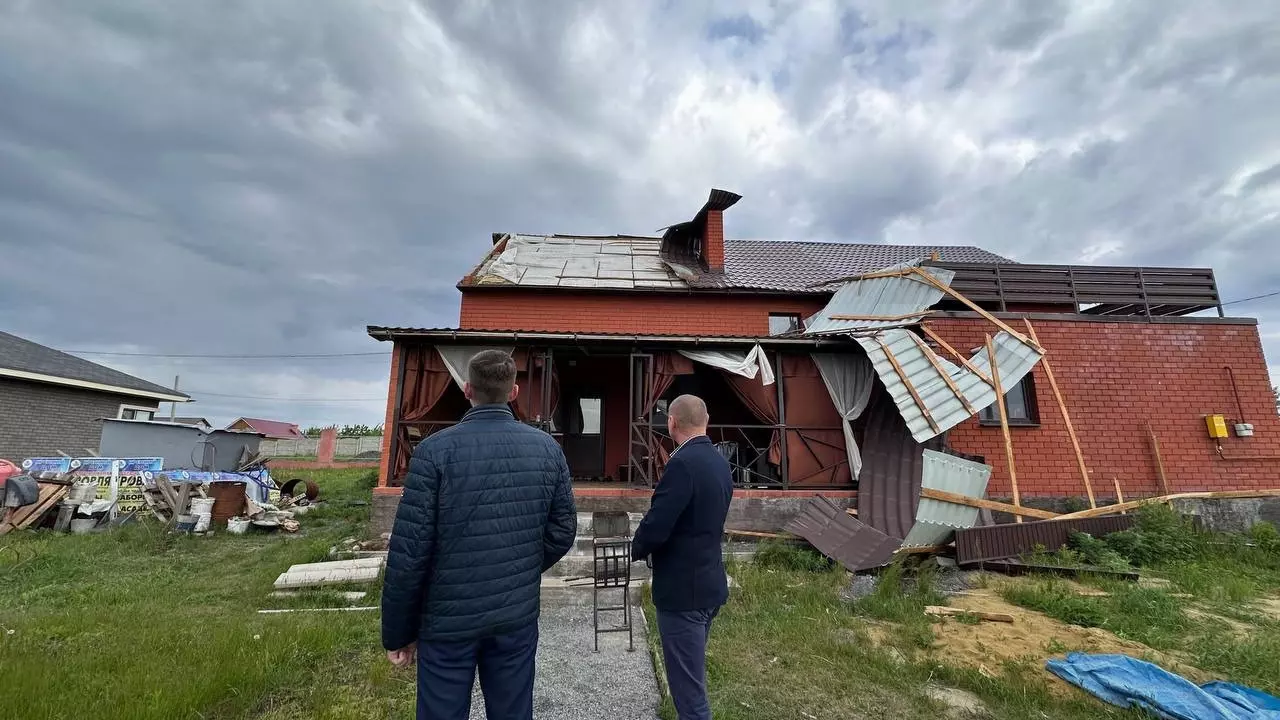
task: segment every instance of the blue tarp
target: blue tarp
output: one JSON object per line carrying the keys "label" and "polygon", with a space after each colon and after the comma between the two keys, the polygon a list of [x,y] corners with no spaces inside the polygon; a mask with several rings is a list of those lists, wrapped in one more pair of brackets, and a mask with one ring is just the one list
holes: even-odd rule
{"label": "blue tarp", "polygon": [[1124,655],[1095,655],[1071,652],[1065,660],[1048,660],[1046,666],[1049,671],[1109,703],[1122,707],[1137,706],[1148,710],[1165,720],[1280,720],[1280,699],[1254,689],[1223,682],[1213,682],[1198,686],[1153,664]]}

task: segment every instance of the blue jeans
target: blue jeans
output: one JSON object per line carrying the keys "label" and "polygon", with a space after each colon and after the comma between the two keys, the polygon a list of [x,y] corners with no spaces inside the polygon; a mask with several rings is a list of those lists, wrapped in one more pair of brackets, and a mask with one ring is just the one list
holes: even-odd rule
{"label": "blue jeans", "polygon": [[706,688],[706,649],[712,622],[721,608],[714,608],[690,611],[657,611],[657,619],[669,687],[680,720],[712,720]]}
{"label": "blue jeans", "polygon": [[467,720],[470,713],[473,684],[478,670],[488,720],[531,720],[533,716],[533,694],[536,652],[538,641],[538,627],[535,623],[527,628],[513,633],[467,642],[420,642],[418,647],[417,720]]}

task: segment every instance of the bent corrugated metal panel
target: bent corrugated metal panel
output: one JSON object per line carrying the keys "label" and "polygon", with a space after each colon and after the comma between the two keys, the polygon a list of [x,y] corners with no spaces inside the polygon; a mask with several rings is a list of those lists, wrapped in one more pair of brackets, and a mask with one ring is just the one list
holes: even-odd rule
{"label": "bent corrugated metal panel", "polygon": [[[890,395],[878,382],[865,414],[866,422],[862,451],[864,464],[858,481],[858,507],[860,520],[892,537],[905,538],[914,524],[923,470],[923,445],[915,440]],[[928,441],[927,447],[940,450],[944,444],[944,435]]]}
{"label": "bent corrugated metal panel", "polygon": [[[806,322],[805,334],[850,333],[919,324],[921,317],[904,318],[899,320],[833,320],[832,316],[845,315],[864,317],[897,317],[923,311],[940,301],[944,292],[920,278],[913,276],[883,277],[850,281],[839,288],[825,307]],[[954,277],[954,271],[938,268],[928,268],[923,270],[946,286]],[[887,272],[917,266],[919,262],[896,265],[876,272]]]}
{"label": "bent corrugated metal panel", "polygon": [[[994,389],[979,376],[940,357],[908,329],[892,328],[881,331],[870,337],[854,338],[868,354],[878,375],[891,395],[916,440],[922,443],[973,416],[938,371],[939,366],[976,412],[991,405],[996,399]],[[1013,387],[1042,357],[1041,351],[1002,331],[993,340],[1003,388]],[[972,358],[973,365],[989,375],[990,361],[984,348]],[[914,388],[933,421],[932,426],[906,383]],[[901,375],[890,359],[890,354],[902,370]]]}
{"label": "bent corrugated metal panel", "polygon": [[843,508],[827,498],[819,496],[813,498],[804,507],[785,527],[786,531],[804,538],[825,555],[835,560],[851,571],[858,571],[887,565],[900,542],[848,515]]}
{"label": "bent corrugated metal panel", "polygon": [[1018,524],[1006,524],[957,530],[956,535],[957,561],[963,565],[985,561],[1016,557],[1033,552],[1038,545],[1044,547],[1047,552],[1053,552],[1065,546],[1072,532],[1082,532],[1097,536],[1102,536],[1115,532],[1132,528],[1137,517],[1131,514],[1070,520],[1051,520],[1031,521]]}
{"label": "bent corrugated metal panel", "polygon": [[[992,470],[990,466],[926,448],[923,452],[922,487],[939,490],[975,498],[983,498]],[[926,498],[921,498],[918,505],[915,524],[903,542],[904,547],[917,547],[946,544],[957,529],[972,527],[977,524],[979,508]]]}

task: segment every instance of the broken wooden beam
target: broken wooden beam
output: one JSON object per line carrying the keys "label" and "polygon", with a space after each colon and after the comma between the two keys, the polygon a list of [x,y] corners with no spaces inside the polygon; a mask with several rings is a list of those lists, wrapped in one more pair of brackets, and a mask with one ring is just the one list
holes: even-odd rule
{"label": "broken wooden beam", "polygon": [[941,606],[926,606],[925,611],[926,615],[946,617],[973,617],[985,621],[1006,623],[1010,624],[1014,623],[1014,618],[1011,614],[972,611],[960,608]]}
{"label": "broken wooden beam", "polygon": [[1040,519],[1052,519],[1060,517],[1059,513],[972,497],[930,488],[921,488],[921,497],[944,502],[991,510]]}
{"label": "broken wooden beam", "polygon": [[1246,499],[1272,497],[1280,497],[1280,489],[1266,489],[1262,490],[1186,492],[1141,499],[1057,516],[1053,520],[1064,520],[1089,518],[1115,514],[1141,507],[1148,504],[1166,503],[1174,500],[1185,499]]}

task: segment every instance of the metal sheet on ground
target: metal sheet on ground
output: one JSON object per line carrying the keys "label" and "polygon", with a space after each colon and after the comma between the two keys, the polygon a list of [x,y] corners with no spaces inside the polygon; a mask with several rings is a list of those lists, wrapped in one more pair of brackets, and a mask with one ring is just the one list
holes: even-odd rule
{"label": "metal sheet on ground", "polygon": [[814,497],[786,526],[785,530],[804,538],[825,555],[835,560],[851,571],[863,570],[883,566],[891,560],[894,552],[901,544],[900,540],[890,537],[850,516],[839,505],[824,497]]}
{"label": "metal sheet on ground", "polygon": [[1082,532],[1098,536],[1132,528],[1136,517],[1130,514],[1074,520],[1048,520],[962,529],[956,532],[957,561],[963,565],[985,561],[1016,557],[1033,552],[1039,546],[1052,553],[1066,545],[1072,532]]}

